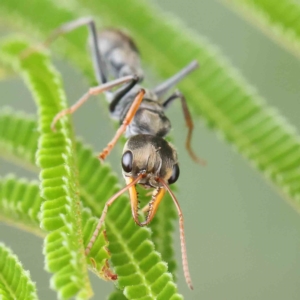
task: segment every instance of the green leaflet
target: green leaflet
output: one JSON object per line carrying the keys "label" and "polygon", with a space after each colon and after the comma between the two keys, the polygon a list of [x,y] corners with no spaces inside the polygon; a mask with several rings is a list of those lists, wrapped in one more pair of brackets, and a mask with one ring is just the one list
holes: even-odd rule
{"label": "green leaflet", "polygon": [[[135,295],[150,294],[161,295],[162,299],[170,297],[177,299],[183,299],[176,292],[175,284],[172,282],[170,274],[166,273],[167,268],[166,264],[162,262],[158,253],[153,250],[154,246],[150,240],[150,234],[148,229],[136,226],[131,217],[129,202],[127,197],[120,197],[109,210],[106,220],[107,234],[110,242],[109,246],[112,256],[112,261],[119,280],[119,286],[125,288],[125,292],[128,299],[138,299],[142,297]],[[116,191],[119,187],[116,176],[112,172],[108,164],[100,165],[92,150],[78,142],[76,148],[80,173],[79,174],[81,200],[84,206],[90,208],[94,215],[99,215],[106,199]],[[6,109],[0,113],[0,122],[6,129],[6,124],[12,125],[16,123],[21,124],[25,127],[32,121],[30,118],[13,113]],[[14,131],[13,135],[9,137],[0,135],[0,144],[4,149],[9,148],[12,141],[18,139],[18,132]],[[29,156],[28,154],[34,150],[28,147],[27,150],[21,153],[18,159],[22,160]],[[83,232],[86,245],[92,230]],[[155,296],[149,296],[149,299],[155,299]],[[26,149],[26,142],[23,147]],[[90,174],[93,174],[92,179]]]}
{"label": "green leaflet", "polygon": [[46,269],[54,274],[51,281],[52,287],[59,292],[59,297],[65,299],[76,296],[80,299],[85,299],[91,296],[92,292],[88,278],[86,260],[84,249],[81,224],[81,211],[76,178],[77,173],[73,151],[72,134],[69,123],[64,120],[60,123],[60,127],[56,133],[51,132],[50,125],[53,118],[58,112],[67,106],[60,78],[52,66],[47,56],[36,52],[21,61],[18,56],[30,46],[27,42],[5,42],[1,49],[2,60],[9,65],[13,65],[16,70],[20,70],[32,92],[39,109],[39,122],[38,129],[40,133],[37,160],[41,170],[40,176],[41,180],[40,192],[44,200],[41,209],[41,215],[40,224],[42,229],[49,232],[45,239],[44,251],[46,256]]}
{"label": "green leaflet", "polygon": [[[29,181],[25,179],[17,179],[13,176],[9,175],[4,178],[0,178],[0,220],[43,237],[46,235],[44,231],[42,231],[39,225],[39,214],[43,200],[40,196],[39,191],[39,186],[37,181]],[[95,243],[93,255],[93,261],[88,258],[89,267],[94,273],[102,278],[108,279],[105,273],[107,270],[107,262],[110,256],[107,250],[107,240],[102,232],[98,237]],[[90,210],[85,208],[82,212],[83,233],[84,237],[84,244],[87,244],[91,229],[96,226],[97,218],[93,218]],[[60,267],[60,249],[57,252],[50,249],[47,249],[51,258],[48,263],[50,269],[55,269]],[[28,118],[20,118],[20,113],[13,118],[11,114],[9,118],[6,117],[7,124],[17,123],[26,126],[32,121]],[[3,121],[3,114],[0,113],[0,120]],[[65,260],[69,257],[64,257],[61,259]],[[2,123],[6,129],[6,125]],[[8,118],[11,121],[7,122]]]}
{"label": "green leaflet", "polygon": [[293,0],[283,0],[276,2],[269,0],[223,0],[223,2],[243,16],[253,24],[261,29],[265,33],[271,37],[282,46],[299,58],[300,42],[300,26],[298,21],[300,13],[300,3]]}
{"label": "green leaflet", "polygon": [[35,233],[40,236],[45,236],[44,232],[39,228],[39,220],[38,216],[42,203],[42,199],[39,194],[39,190],[38,183],[33,181],[29,183],[27,180],[23,179],[16,182],[16,178],[12,176],[8,176],[0,181],[1,186],[0,193],[0,219],[8,223],[21,228],[29,231]]}
{"label": "green leaflet", "polygon": [[10,300],[11,299],[20,299],[33,300],[38,299],[35,284],[31,280],[29,272],[24,270],[16,255],[13,254],[11,250],[2,243],[0,243],[0,299]]}
{"label": "green leaflet", "polygon": [[15,161],[16,164],[22,165],[26,168],[32,169],[38,172],[38,169],[35,165],[35,155],[37,148],[39,134],[37,130],[37,123],[34,118],[22,113],[14,114],[14,118],[11,117],[12,109],[6,108],[2,108],[0,112],[0,134],[1,138],[0,145],[0,154]]}

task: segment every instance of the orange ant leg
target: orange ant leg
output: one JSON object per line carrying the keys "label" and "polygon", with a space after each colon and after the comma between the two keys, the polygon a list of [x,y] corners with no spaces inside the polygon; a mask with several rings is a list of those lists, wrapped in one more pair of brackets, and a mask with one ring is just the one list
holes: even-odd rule
{"label": "orange ant leg", "polygon": [[116,86],[130,81],[135,80],[135,76],[133,76],[129,75],[106,83],[99,86],[94,87],[90,88],[88,92],[81,97],[76,103],[69,108],[61,111],[55,116],[51,124],[51,128],[54,132],[55,130],[55,126],[58,120],[62,118],[64,116],[68,114],[72,114],[73,113],[91,97],[89,96],[98,95],[109,90]]}
{"label": "orange ant leg", "polygon": [[135,98],[128,111],[125,118],[124,119],[122,124],[118,129],[115,135],[112,140],[108,143],[107,147],[103,149],[103,151],[98,155],[99,159],[104,160],[106,157],[108,155],[115,145],[117,141],[125,131],[127,127],[131,122],[135,115],[143,99],[145,93],[145,89],[141,89],[141,90]]}
{"label": "orange ant leg", "polygon": [[104,222],[108,209],[109,205],[110,207],[116,199],[127,190],[133,186],[133,185],[137,184],[140,179],[144,176],[144,174],[140,174],[137,178],[133,180],[118,192],[109,199],[106,203],[102,212],[101,216],[98,221],[97,225],[89,242],[85,250],[85,254],[87,255],[89,254],[94,243],[99,234],[101,228]]}
{"label": "orange ant leg", "polygon": [[188,132],[186,142],[186,148],[191,158],[196,162],[204,166],[206,165],[206,161],[198,157],[194,152],[191,146],[191,142],[192,134],[194,127],[193,121],[187,104],[186,99],[182,93],[178,91],[177,91],[167,99],[163,104],[163,105],[166,109],[170,103],[179,98],[181,101],[182,109],[184,116],[185,121],[188,128]]}

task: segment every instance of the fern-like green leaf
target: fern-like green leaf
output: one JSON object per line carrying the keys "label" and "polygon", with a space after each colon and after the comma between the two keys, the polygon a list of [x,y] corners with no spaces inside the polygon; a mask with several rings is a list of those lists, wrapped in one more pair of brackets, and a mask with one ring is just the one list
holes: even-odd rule
{"label": "fern-like green leaf", "polygon": [[298,22],[300,14],[300,3],[293,0],[283,0],[276,2],[268,0],[222,0],[231,8],[232,8],[243,16],[254,25],[261,29],[265,33],[276,41],[280,45],[287,49],[297,57],[300,58],[300,27]]}
{"label": "fern-like green leaf", "polygon": [[[96,20],[104,25],[126,27],[137,41],[147,64],[151,65],[162,77],[167,77],[173,74],[192,59],[197,59],[201,64],[201,69],[190,76],[180,86],[195,114],[204,118],[209,126],[222,133],[226,140],[233,144],[235,148],[273,182],[280,192],[295,206],[299,209],[298,201],[300,193],[298,185],[300,174],[297,163],[300,156],[300,142],[299,137],[295,131],[278,112],[267,106],[265,102],[241,77],[224,59],[220,53],[206,41],[193,34],[182,24],[156,10],[145,1],[137,0],[128,0],[124,6],[122,0],[108,1],[68,1],[68,7],[61,8],[58,0],[51,1],[52,7],[47,0],[39,1],[32,1],[31,13],[27,14],[24,6],[18,6],[13,0],[4,0],[1,10],[3,15],[8,12],[13,12],[22,24],[26,24],[28,30],[31,35],[33,28],[40,28],[40,34],[50,32],[49,23],[45,22],[42,14],[38,19],[34,11],[41,11],[42,2],[52,17],[53,28],[61,24],[55,22],[56,13],[61,17],[60,12],[67,10],[72,15],[72,20],[81,12],[88,14],[97,15]],[[68,56],[73,60],[75,56],[79,57],[80,50],[74,47],[72,51],[73,56]],[[66,36],[63,40],[70,40]]]}
{"label": "fern-like green leaf", "polygon": [[[109,248],[112,255],[112,261],[119,280],[119,287],[124,289],[125,294],[128,299],[159,299],[165,299],[169,298],[176,299],[182,299],[182,297],[176,293],[176,287],[171,279],[171,275],[166,273],[167,268],[166,264],[162,262],[159,254],[154,250],[154,246],[150,240],[150,233],[148,229],[136,226],[131,217],[129,202],[128,197],[121,197],[109,210],[105,223],[106,223],[108,239],[110,243]],[[90,149],[78,142],[77,145],[77,153],[79,169],[80,193],[83,204],[91,209],[95,215],[100,215],[106,199],[119,189],[116,176],[112,172],[108,165],[100,165],[97,158]],[[20,114],[8,114],[9,109],[5,109],[5,114],[0,112],[0,122],[3,126],[17,122],[24,125],[32,120],[24,117],[20,121]],[[0,136],[0,142],[4,146],[10,144],[10,139],[19,138],[14,135],[9,138]],[[20,153],[19,160],[25,159],[32,150],[28,146],[27,151]],[[92,232],[92,228],[88,231],[83,232],[86,245]],[[99,247],[95,245],[93,249]],[[90,174],[93,174],[92,179]],[[24,146],[26,149],[26,142]]]}
{"label": "fern-like green leaf", "polygon": [[4,43],[1,52],[4,62],[13,66],[22,73],[33,93],[39,109],[39,127],[40,134],[37,156],[38,164],[41,168],[41,193],[44,200],[41,211],[41,228],[50,233],[46,237],[44,251],[46,255],[46,268],[51,272],[55,273],[52,279],[52,285],[54,289],[58,290],[60,297],[66,299],[76,295],[80,298],[87,299],[92,293],[87,272],[86,258],[85,258],[81,224],[81,211],[76,178],[77,173],[73,150],[71,129],[69,123],[64,119],[57,133],[51,132],[50,125],[53,118],[59,111],[67,107],[66,101],[59,76],[53,68],[47,56],[36,52],[23,60],[18,57],[24,50],[28,49],[29,44],[19,41]]}
{"label": "fern-like green leaf", "polygon": [[2,243],[0,243],[0,299],[7,300],[20,299],[33,300],[38,299],[35,284],[31,280],[29,272],[24,270],[18,258],[13,254],[11,250]]}
{"label": "fern-like green leaf", "polygon": [[[40,211],[43,201],[39,194],[39,186],[37,181],[29,181],[25,179],[16,179],[16,177],[10,175],[0,179],[0,220],[10,225],[18,227],[43,237],[47,234],[39,227],[39,217]],[[102,278],[107,279],[108,266],[109,253],[107,249],[108,244],[105,235],[101,232],[95,242],[94,250],[92,259],[90,255],[88,261],[89,267],[95,274]],[[82,217],[84,241],[85,246],[88,243],[91,229],[97,224],[97,218],[92,217],[91,210],[85,208],[82,212]],[[18,117],[21,115],[15,115],[16,119],[10,116],[10,124],[14,123],[14,121],[20,122],[24,125],[28,125],[32,120]],[[57,262],[54,260],[53,265]],[[54,252],[50,255],[55,255]]]}

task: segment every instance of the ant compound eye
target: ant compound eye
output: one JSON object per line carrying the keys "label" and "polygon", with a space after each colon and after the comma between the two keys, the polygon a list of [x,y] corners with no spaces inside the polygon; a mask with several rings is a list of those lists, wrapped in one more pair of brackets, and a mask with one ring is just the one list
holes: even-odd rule
{"label": "ant compound eye", "polygon": [[168,183],[171,184],[172,184],[176,182],[179,176],[180,172],[180,170],[178,164],[175,164],[173,167],[172,175],[171,176],[168,180]]}
{"label": "ant compound eye", "polygon": [[127,151],[123,154],[122,158],[122,162],[121,160],[123,170],[127,173],[131,172],[132,171],[133,157],[132,153],[131,151]]}

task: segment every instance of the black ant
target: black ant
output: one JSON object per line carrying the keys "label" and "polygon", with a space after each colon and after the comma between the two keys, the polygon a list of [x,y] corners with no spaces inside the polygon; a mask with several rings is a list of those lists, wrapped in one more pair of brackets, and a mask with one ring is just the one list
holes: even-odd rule
{"label": "black ant", "polygon": [[[183,215],[178,202],[169,185],[177,181],[180,173],[178,163],[177,153],[173,145],[164,139],[171,129],[171,122],[165,115],[165,111],[174,100],[180,99],[188,131],[186,142],[186,148],[192,159],[198,163],[205,164],[193,152],[190,144],[193,127],[192,119],[184,95],[178,91],[165,98],[164,97],[167,92],[191,72],[198,68],[198,61],[193,61],[173,76],[151,90],[143,88],[140,85],[144,77],[143,71],[140,65],[139,51],[131,38],[119,30],[113,29],[106,29],[97,33],[93,18],[83,18],[64,24],[55,30],[43,45],[48,45],[61,35],[71,31],[81,26],[88,26],[90,33],[90,44],[92,52],[95,71],[99,85],[91,88],[71,107],[58,113],[53,120],[51,127],[55,131],[55,125],[59,119],[68,114],[72,114],[93,95],[97,95],[104,92],[109,103],[109,109],[111,116],[119,121],[121,125],[113,138],[98,156],[103,161],[110,152],[122,134],[125,133],[128,139],[124,147],[121,163],[125,180],[127,185],[106,202],[97,226],[85,250],[86,255],[88,255],[98,235],[105,218],[109,206],[125,191],[129,190],[131,205],[132,216],[137,225],[146,226],[151,222],[166,191],[170,193],[178,212],[179,218],[182,259],[184,275],[189,288],[193,290],[188,264],[184,231]],[[146,221],[140,222],[138,215],[138,200],[135,185],[139,184],[146,188],[154,188],[152,198],[147,206]],[[126,84],[115,91],[111,91],[114,87]],[[116,79],[108,81],[108,74]]]}

